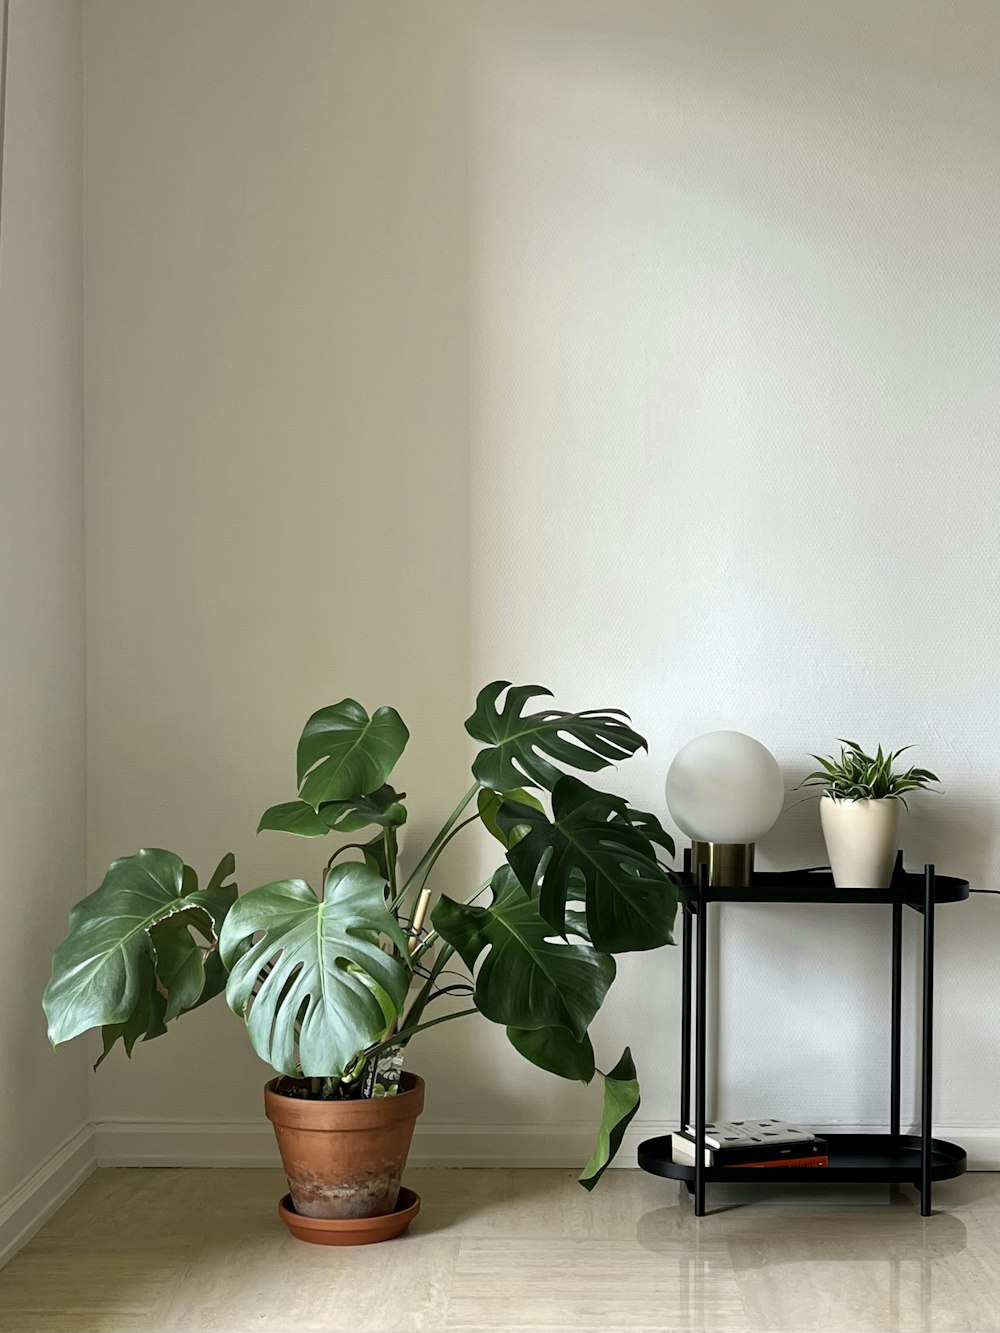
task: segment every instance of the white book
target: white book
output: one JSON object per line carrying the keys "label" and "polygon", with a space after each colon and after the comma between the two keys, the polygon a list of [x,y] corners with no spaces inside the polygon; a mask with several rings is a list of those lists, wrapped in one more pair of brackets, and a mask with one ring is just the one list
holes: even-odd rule
{"label": "white book", "polygon": [[[750,1146],[757,1144],[770,1145],[808,1141],[816,1137],[815,1131],[807,1127],[773,1119],[725,1122],[710,1122],[706,1124],[704,1142],[707,1148],[717,1149]],[[691,1136],[695,1135],[694,1123],[688,1123],[686,1133]]]}

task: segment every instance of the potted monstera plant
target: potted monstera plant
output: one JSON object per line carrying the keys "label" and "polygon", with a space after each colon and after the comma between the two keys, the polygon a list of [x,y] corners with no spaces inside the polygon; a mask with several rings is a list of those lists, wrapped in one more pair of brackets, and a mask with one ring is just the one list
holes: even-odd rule
{"label": "potted monstera plant", "polygon": [[[483,688],[465,728],[479,745],[469,788],[421,856],[399,858],[398,833],[407,820],[406,797],[388,782],[409,738],[397,710],[381,706],[372,715],[350,698],[310,716],[297,746],[298,798],[266,810],[258,827],[308,838],[346,835],[329,856],[319,893],[301,879],[279,880],[238,896],[232,855],[226,855],[203,889],[179,855],[151,848],[112,862],[100,887],[73,908],[68,937],[56,952],[44,1004],[54,1045],[100,1027],[104,1058],[120,1039],[130,1055],[136,1042],[161,1036],[172,1020],[224,991],[230,1006],[244,1020],[253,1049],[277,1071],[265,1090],[266,1112],[275,1126],[290,1190],[285,1219],[294,1227],[339,1226],[360,1218],[351,1238],[371,1239],[400,1225],[400,1179],[424,1093],[421,1078],[400,1068],[413,1037],[430,1027],[479,1015],[505,1027],[510,1044],[529,1062],[565,1079],[604,1082],[604,1108],[595,1150],[580,1179],[590,1189],[606,1168],[639,1104],[639,1084],[628,1047],[610,1068],[599,1071],[588,1031],[616,975],[615,954],[670,944],[677,899],[674,877],[661,858],[674,848],[657,818],[577,777],[629,757],[646,744],[619,710],[527,712],[530,701],[550,691],[498,681]],[[501,862],[495,873],[460,898],[441,894],[428,917],[438,861],[453,839],[472,826],[493,835]]]}

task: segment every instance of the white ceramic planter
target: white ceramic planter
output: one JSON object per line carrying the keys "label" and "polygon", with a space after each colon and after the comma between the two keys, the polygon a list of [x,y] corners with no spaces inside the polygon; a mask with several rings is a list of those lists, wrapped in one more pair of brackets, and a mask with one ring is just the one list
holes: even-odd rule
{"label": "white ceramic planter", "polygon": [[890,885],[899,843],[904,806],[899,799],[837,800],[825,794],[820,801],[821,822],[835,885],[839,888],[884,888]]}

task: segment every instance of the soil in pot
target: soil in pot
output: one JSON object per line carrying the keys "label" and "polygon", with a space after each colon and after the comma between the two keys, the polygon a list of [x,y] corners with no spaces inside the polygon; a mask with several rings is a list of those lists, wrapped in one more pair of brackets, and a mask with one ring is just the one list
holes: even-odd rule
{"label": "soil in pot", "polygon": [[392,1213],[396,1206],[402,1176],[416,1120],[424,1105],[424,1082],[416,1075],[403,1073],[400,1093],[391,1097],[353,1100],[315,1100],[285,1095],[277,1089],[290,1081],[275,1078],[265,1087],[265,1110],[273,1125],[295,1212],[302,1217],[336,1219],[373,1217]]}

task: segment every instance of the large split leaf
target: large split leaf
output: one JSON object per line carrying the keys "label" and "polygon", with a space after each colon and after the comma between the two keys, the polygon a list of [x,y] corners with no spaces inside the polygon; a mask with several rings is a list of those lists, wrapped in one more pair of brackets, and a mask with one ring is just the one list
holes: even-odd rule
{"label": "large split leaf", "polygon": [[281,1073],[336,1077],[355,1063],[360,1051],[380,1038],[405,1001],[411,974],[408,966],[380,948],[380,936],[388,938],[405,958],[407,940],[384,904],[385,880],[369,866],[344,862],[327,873],[322,901],[303,880],[279,881],[254,890],[240,898],[227,917],[220,944],[221,957],[230,971],[226,997],[232,1009],[245,1018],[255,1052]]}
{"label": "large split leaf", "polygon": [[464,905],[442,896],[432,914],[433,925],[443,939],[455,948],[471,972],[484,953],[476,978],[475,1005],[491,1021],[517,1028],[562,1027],[581,1042],[615,975],[615,960],[588,946],[552,939],[552,929],[539,913],[537,898],[527,892],[507,865],[495,873],[492,883],[493,903],[489,906]]}
{"label": "large split leaf", "polygon": [[195,872],[170,851],[149,848],[112,862],[99,888],[79,903],[70,914],[69,935],[54,955],[52,974],[43,999],[52,1044],[64,1042],[95,1026],[103,1026],[106,1052],[120,1036],[129,1051],[140,1036],[148,1039],[165,1031],[165,1022],[199,1003],[206,983],[204,956],[214,945],[221,925],[236,896],[236,886],[222,884],[236,865],[231,855],[223,859],[205,890],[198,890]]}
{"label": "large split leaf", "polygon": [[[472,737],[488,746],[478,754],[473,764],[473,774],[483,786],[502,793],[523,786],[540,786],[550,791],[564,773],[558,765],[589,772],[597,771],[646,747],[645,740],[630,727],[628,716],[618,710],[593,710],[576,714],[552,709],[530,714],[522,713],[527,702],[536,696],[551,696],[551,691],[537,685],[510,686],[510,682],[496,681],[485,687],[477,697],[476,710],[464,725]],[[501,708],[496,705],[503,690],[508,691]]]}
{"label": "large split leaf", "polygon": [[397,793],[390,785],[386,784],[373,792],[350,800],[325,802],[316,809],[303,800],[282,803],[269,808],[262,816],[257,831],[280,831],[307,837],[325,836],[332,832],[350,833],[375,825],[386,827],[397,827],[406,822],[407,812],[401,803],[405,794]]}
{"label": "large split leaf", "polygon": [[677,899],[676,884],[657,861],[654,847],[644,832],[629,822],[629,807],[623,799],[593,789],[569,775],[557,782],[552,794],[553,818],[515,802],[505,802],[497,817],[501,829],[527,824],[530,831],[507,851],[507,859],[524,888],[539,892],[539,911],[551,929],[564,933],[567,929],[567,903],[583,897],[588,935],[596,949],[612,952],[652,949],[671,942]]}
{"label": "large split leaf", "polygon": [[629,1048],[626,1048],[618,1063],[609,1074],[602,1074],[604,1081],[604,1108],[597,1143],[591,1158],[579,1178],[579,1183],[589,1190],[593,1189],[619,1149],[626,1130],[640,1106],[640,1091],[635,1068]]}
{"label": "large split leaf", "polygon": [[312,714],[303,731],[297,748],[297,768],[301,799],[317,810],[325,802],[346,801],[374,792],[385,784],[408,740],[408,731],[396,709],[381,706],[370,718],[362,706],[351,698]]}

